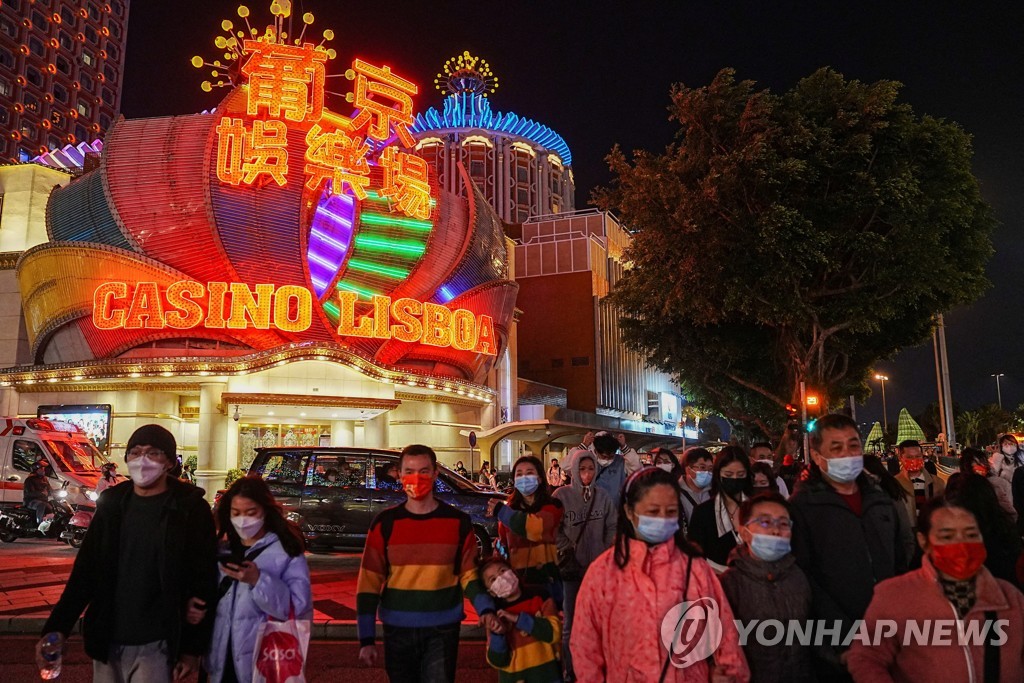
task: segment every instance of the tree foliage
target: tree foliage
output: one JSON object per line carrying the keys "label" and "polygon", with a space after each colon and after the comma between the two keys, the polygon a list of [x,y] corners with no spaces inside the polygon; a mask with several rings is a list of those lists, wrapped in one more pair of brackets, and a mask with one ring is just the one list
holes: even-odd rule
{"label": "tree foliage", "polygon": [[607,157],[616,180],[593,194],[596,205],[617,213],[634,235],[626,255],[629,265],[610,297],[623,313],[620,322],[628,345],[648,355],[650,364],[676,376],[687,395],[733,421],[779,426],[784,404],[798,401],[801,380],[827,402],[868,395],[866,379],[874,363],[928,337],[934,314],[974,300],[989,286],[984,274],[994,221],[971,171],[971,139],[958,125],[915,113],[909,105],[898,101],[899,83],[888,81],[864,84],[823,68],[780,95],[757,89],[752,81],[737,81],[727,68],[701,89],[676,85],[671,92],[670,118],[680,123],[676,139],[660,154],[637,150],[629,160],[618,147]]}

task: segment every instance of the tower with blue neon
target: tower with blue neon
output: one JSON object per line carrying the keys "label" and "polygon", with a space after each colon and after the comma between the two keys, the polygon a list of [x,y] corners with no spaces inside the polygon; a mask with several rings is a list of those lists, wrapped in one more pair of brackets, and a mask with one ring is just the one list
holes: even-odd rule
{"label": "tower with blue neon", "polygon": [[574,186],[571,152],[564,138],[549,127],[511,112],[498,112],[492,109],[489,97],[500,83],[485,60],[466,51],[448,60],[435,79],[435,87],[446,95],[441,109],[431,108],[417,115],[410,131],[417,141],[416,150],[436,171],[439,186],[459,194],[465,194],[462,176],[458,169],[461,163],[501,219],[509,223],[522,223],[532,217],[563,213],[575,209]]}

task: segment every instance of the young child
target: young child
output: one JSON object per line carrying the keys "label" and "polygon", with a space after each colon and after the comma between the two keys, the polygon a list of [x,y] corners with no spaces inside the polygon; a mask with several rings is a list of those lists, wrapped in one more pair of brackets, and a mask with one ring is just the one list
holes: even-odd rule
{"label": "young child", "polygon": [[543,589],[520,587],[517,575],[508,563],[499,556],[484,561],[480,568],[480,578],[485,587],[494,597],[498,615],[506,629],[502,634],[488,632],[487,662],[499,671],[499,683],[557,683],[562,681],[561,667],[556,657],[561,633],[561,624],[555,602]]}

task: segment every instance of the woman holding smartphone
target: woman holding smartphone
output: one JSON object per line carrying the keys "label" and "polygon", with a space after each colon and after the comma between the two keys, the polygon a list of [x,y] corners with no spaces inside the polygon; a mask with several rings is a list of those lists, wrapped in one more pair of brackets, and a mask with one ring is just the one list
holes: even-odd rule
{"label": "woman holding smartphone", "polygon": [[[254,656],[260,625],[269,619],[286,620],[293,615],[299,620],[312,618],[312,601],[309,571],[304,555],[304,541],[298,526],[286,520],[265,482],[260,477],[248,476],[236,481],[222,497],[216,515],[220,544],[221,597],[217,606],[211,650],[204,663],[210,683],[238,683],[252,680]],[[197,624],[205,614],[205,605],[194,599],[187,618]]]}

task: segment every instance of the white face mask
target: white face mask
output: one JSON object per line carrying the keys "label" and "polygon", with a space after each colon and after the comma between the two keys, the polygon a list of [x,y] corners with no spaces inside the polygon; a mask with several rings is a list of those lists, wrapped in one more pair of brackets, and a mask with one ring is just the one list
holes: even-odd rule
{"label": "white face mask", "polygon": [[247,540],[256,536],[264,526],[264,516],[244,516],[240,515],[231,517],[231,522],[238,534],[243,540]]}
{"label": "white face mask", "polygon": [[495,597],[502,598],[506,598],[514,594],[518,588],[519,581],[517,575],[511,570],[505,570],[493,579],[491,586],[490,591]]}
{"label": "white face mask", "polygon": [[127,467],[130,477],[134,484],[142,488],[147,488],[151,486],[162,476],[167,472],[167,466],[163,463],[152,459],[148,456],[141,456],[127,462]]}
{"label": "white face mask", "polygon": [[673,468],[672,463],[660,463],[655,466],[666,472],[672,472]]}

